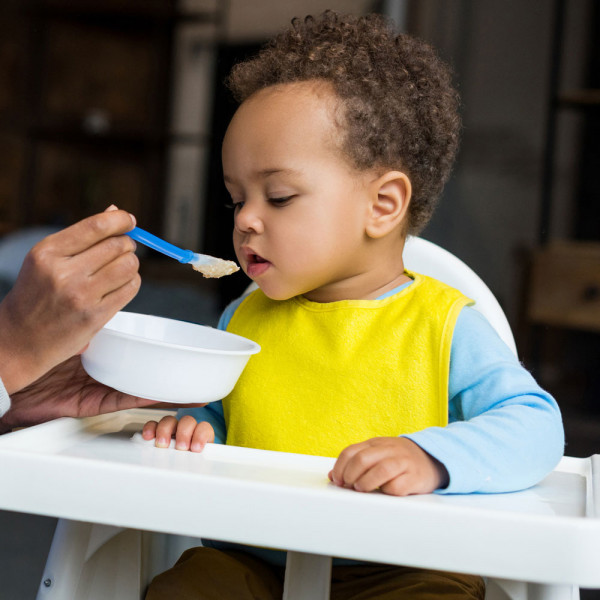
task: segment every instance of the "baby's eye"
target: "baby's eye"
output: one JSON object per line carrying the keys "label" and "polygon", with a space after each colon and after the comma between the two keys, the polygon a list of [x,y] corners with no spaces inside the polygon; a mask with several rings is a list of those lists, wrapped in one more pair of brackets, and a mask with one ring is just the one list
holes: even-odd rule
{"label": "baby's eye", "polygon": [[245,202],[242,201],[238,202],[230,202],[225,204],[225,207],[232,210],[237,212],[238,211],[243,207],[244,203]]}
{"label": "baby's eye", "polygon": [[295,195],[289,195],[291,196],[273,198],[269,198],[269,202],[274,205],[278,206],[282,206],[289,202],[294,196]]}

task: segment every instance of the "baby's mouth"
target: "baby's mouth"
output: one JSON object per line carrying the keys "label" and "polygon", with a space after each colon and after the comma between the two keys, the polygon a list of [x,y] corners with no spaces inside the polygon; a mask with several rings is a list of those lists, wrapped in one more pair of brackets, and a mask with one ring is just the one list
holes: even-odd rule
{"label": "baby's mouth", "polygon": [[245,249],[246,266],[246,270],[247,274],[251,277],[257,277],[261,275],[269,269],[271,263],[266,259],[260,255],[254,252],[250,249]]}
{"label": "baby's mouth", "polygon": [[255,264],[259,264],[263,263],[268,262],[267,260],[249,248],[245,248],[243,251],[248,265]]}
{"label": "baby's mouth", "polygon": [[256,254],[252,254],[249,256],[248,263],[251,264],[257,264],[269,262],[267,260]]}

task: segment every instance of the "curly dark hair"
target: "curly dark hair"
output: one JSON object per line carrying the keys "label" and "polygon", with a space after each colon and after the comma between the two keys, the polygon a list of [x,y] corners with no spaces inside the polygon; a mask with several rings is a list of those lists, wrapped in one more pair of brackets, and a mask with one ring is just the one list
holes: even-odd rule
{"label": "curly dark hair", "polygon": [[428,44],[405,34],[397,34],[391,21],[376,13],[364,16],[341,15],[329,10],[319,16],[293,19],[290,28],[280,33],[255,56],[234,66],[226,82],[237,101],[242,102],[256,92],[272,85],[312,80],[323,80],[331,83],[342,104],[342,150],[354,167],[363,170],[375,168],[402,170],[409,176],[414,191],[409,209],[408,232],[417,234],[429,221],[443,187],[449,176],[456,153],[460,134],[459,97],[452,85],[450,69]]}

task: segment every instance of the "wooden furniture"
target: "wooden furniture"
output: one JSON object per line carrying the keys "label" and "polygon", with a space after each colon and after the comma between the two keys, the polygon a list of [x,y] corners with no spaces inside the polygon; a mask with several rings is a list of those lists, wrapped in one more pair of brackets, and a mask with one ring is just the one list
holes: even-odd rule
{"label": "wooden furniture", "polygon": [[600,244],[589,242],[555,242],[534,252],[531,277],[531,293],[528,310],[531,322],[600,332]]}
{"label": "wooden furniture", "polygon": [[17,0],[0,3],[0,154],[0,234],[30,225],[41,224],[65,226],[113,203],[134,213],[146,228],[161,234],[167,187],[168,157],[174,134],[171,130],[171,107],[174,84],[174,57],[179,26],[192,24],[217,23],[221,14],[218,3],[206,0],[185,5],[201,5],[185,12],[176,0],[88,0],[77,2],[65,0]]}

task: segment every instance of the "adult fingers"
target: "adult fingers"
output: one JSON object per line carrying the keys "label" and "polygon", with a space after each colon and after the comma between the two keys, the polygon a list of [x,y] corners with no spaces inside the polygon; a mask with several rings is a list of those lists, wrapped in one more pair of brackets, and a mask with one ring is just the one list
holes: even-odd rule
{"label": "adult fingers", "polygon": [[100,329],[113,316],[133,299],[141,287],[141,278],[138,273],[133,279],[120,288],[104,296],[101,302],[103,310],[100,321]]}
{"label": "adult fingers", "polygon": [[99,242],[109,237],[121,235],[131,230],[135,225],[135,218],[128,212],[121,210],[110,210],[86,218],[63,230],[46,238],[43,243],[63,256],[71,256],[76,255]]}
{"label": "adult fingers", "polygon": [[68,244],[61,245],[61,238],[49,236],[34,246],[25,258],[18,282],[26,287],[34,285],[52,296],[58,295],[68,301],[73,300],[76,309],[79,298],[83,301],[85,310],[90,308],[90,299],[98,301],[105,295],[117,289],[135,277],[139,268],[139,262],[134,253],[135,243],[126,236],[120,235],[106,239],[76,255],[68,255]]}
{"label": "adult fingers", "polygon": [[157,402],[152,405],[156,408],[172,409],[189,408],[204,407],[209,403],[192,403],[186,404],[167,402]]}
{"label": "adult fingers", "polygon": [[119,289],[128,283],[136,280],[139,276],[139,260],[135,254],[130,252],[119,256],[114,259],[109,263],[105,265],[92,276],[87,278],[87,287],[90,297],[95,298],[99,301],[111,293]]}
{"label": "adult fingers", "polygon": [[54,326],[67,326],[72,338],[78,330],[82,338],[73,352],[80,350],[98,330],[102,328],[110,318],[133,299],[141,287],[141,278],[137,270],[140,261],[132,254],[114,261],[100,277],[82,277],[75,273],[62,279],[62,287],[54,286],[48,303],[36,308],[38,312],[54,312]]}
{"label": "adult fingers", "polygon": [[136,248],[136,242],[126,235],[116,235],[101,240],[92,246],[85,249],[79,253],[70,257],[69,263],[72,271],[85,274],[92,277],[116,260],[123,256],[133,256]]}

